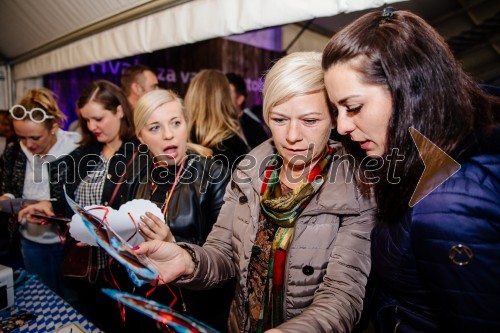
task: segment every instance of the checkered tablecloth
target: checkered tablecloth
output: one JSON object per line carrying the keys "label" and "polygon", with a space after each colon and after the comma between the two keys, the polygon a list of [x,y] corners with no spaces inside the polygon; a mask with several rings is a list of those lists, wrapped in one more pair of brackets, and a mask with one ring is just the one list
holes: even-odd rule
{"label": "checkered tablecloth", "polygon": [[23,284],[15,289],[15,305],[8,311],[3,311],[0,314],[0,319],[8,318],[11,314],[20,310],[25,310],[32,313],[37,317],[35,321],[31,321],[12,332],[15,333],[28,332],[39,333],[52,332],[64,325],[70,323],[76,323],[87,332],[92,333],[102,332],[86,319],[60,297],[44,285],[36,278],[36,277],[32,276]]}

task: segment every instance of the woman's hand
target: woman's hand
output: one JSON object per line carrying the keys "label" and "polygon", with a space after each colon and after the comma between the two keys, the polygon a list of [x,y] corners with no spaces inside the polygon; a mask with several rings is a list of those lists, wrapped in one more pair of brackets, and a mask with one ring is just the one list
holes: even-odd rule
{"label": "woman's hand", "polygon": [[51,201],[43,200],[33,204],[31,204],[22,209],[18,214],[18,220],[20,223],[23,219],[23,217],[26,217],[26,221],[32,223],[41,223],[43,220],[32,217],[31,214],[39,214],[49,216],[54,216],[53,210]]}
{"label": "woman's hand", "polygon": [[195,265],[190,254],[184,249],[173,243],[165,242],[157,240],[153,240],[151,241],[145,242],[134,248],[135,253],[147,255],[159,272],[163,283],[169,283],[184,275],[191,275],[194,271]]}
{"label": "woman's hand", "polygon": [[159,240],[169,242],[175,242],[175,239],[168,226],[159,218],[153,214],[147,211],[146,216],[140,216],[141,222],[139,228],[142,234],[145,236],[146,240]]}
{"label": "woman's hand", "polygon": [[[12,198],[6,195],[2,195],[1,197],[0,195],[0,201],[4,201],[5,200],[10,199]],[[0,211],[2,210],[0,207]]]}

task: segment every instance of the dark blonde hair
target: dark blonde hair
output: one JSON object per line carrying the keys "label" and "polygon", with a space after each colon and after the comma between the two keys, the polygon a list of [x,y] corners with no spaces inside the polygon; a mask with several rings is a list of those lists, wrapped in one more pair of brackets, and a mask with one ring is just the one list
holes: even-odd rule
{"label": "dark blonde hair", "polygon": [[187,109],[188,121],[188,129],[191,139],[200,145],[211,148],[216,148],[222,141],[236,135],[245,141],[241,131],[236,108],[231,97],[229,82],[226,77],[221,71],[212,69],[208,70],[203,70],[196,75],[191,82],[185,97],[185,104]]}
{"label": "dark blonde hair", "polygon": [[36,88],[28,91],[26,95],[21,100],[19,103],[21,105],[28,111],[34,108],[40,108],[44,110],[49,116],[53,116],[55,118],[46,119],[43,123],[45,127],[49,129],[52,128],[53,124],[58,123],[60,127],[64,122],[66,120],[66,116],[62,112],[59,107],[56,100],[56,96],[53,92],[48,89],[44,88]]}

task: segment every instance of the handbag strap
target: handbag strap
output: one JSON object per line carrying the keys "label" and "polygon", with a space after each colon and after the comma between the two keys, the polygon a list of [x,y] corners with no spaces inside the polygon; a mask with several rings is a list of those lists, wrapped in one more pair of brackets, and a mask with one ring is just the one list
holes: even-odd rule
{"label": "handbag strap", "polygon": [[126,174],[126,171],[133,162],[137,156],[139,152],[140,151],[136,150],[133,155],[132,157],[127,164],[124,172],[121,176],[118,182],[115,187],[110,200],[108,202],[108,206],[111,206],[122,184]]}

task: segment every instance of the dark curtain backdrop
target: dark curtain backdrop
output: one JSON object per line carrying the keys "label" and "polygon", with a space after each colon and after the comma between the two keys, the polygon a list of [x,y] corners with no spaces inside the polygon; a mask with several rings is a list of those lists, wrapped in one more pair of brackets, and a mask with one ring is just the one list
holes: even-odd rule
{"label": "dark curtain backdrop", "polygon": [[262,87],[262,77],[269,68],[281,55],[280,53],[266,50],[221,38],[218,38],[191,44],[104,62],[50,74],[44,76],[44,86],[55,92],[59,97],[58,101],[61,108],[68,118],[66,127],[77,118],[75,110],[75,103],[81,90],[88,84],[94,80],[105,79],[120,85],[120,77],[123,69],[132,65],[140,63],[148,66],[155,70],[158,76],[159,84],[161,88],[171,89],[184,96],[191,79],[197,72],[203,69],[218,69],[224,72],[234,72],[243,76],[247,84],[248,94],[246,107],[251,107],[262,103],[261,91]]}

